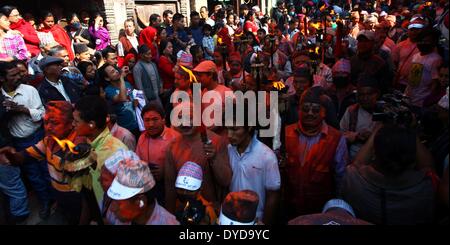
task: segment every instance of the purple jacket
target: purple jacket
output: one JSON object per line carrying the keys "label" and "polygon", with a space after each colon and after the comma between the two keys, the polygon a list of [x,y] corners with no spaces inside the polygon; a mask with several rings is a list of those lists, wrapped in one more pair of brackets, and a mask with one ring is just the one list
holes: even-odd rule
{"label": "purple jacket", "polygon": [[101,50],[107,47],[110,43],[110,37],[108,31],[105,27],[101,27],[97,30],[96,31],[92,25],[90,28],[89,26],[89,32],[94,39],[96,44],[96,50]]}

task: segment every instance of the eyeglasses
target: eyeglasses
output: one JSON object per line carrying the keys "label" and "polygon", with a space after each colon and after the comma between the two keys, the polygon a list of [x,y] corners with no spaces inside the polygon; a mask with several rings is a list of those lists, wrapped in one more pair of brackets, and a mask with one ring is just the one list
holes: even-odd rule
{"label": "eyeglasses", "polygon": [[303,111],[301,112],[307,113],[311,111],[315,114],[319,113],[321,109],[321,105],[318,104],[306,103],[304,105],[303,103],[301,110]]}

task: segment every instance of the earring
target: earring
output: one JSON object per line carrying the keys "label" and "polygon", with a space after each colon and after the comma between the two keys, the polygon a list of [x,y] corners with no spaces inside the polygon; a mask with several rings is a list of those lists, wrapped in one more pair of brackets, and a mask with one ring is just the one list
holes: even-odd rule
{"label": "earring", "polygon": [[144,207],[144,202],[145,201],[141,200],[139,202],[139,207],[142,208]]}
{"label": "earring", "polygon": [[95,126],[93,124],[89,124],[89,127],[92,128]]}

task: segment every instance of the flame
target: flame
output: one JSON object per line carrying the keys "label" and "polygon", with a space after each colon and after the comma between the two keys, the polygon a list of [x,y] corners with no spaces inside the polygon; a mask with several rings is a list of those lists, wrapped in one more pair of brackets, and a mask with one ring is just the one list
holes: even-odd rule
{"label": "flame", "polygon": [[319,54],[319,47],[316,47],[315,49],[315,53],[318,54]]}
{"label": "flame", "polygon": [[68,139],[60,140],[57,137],[53,136],[52,137],[57,143],[61,148],[64,152],[67,148],[71,153],[76,154],[78,154],[78,152],[74,150],[75,146],[75,144],[69,140]]}
{"label": "flame", "polygon": [[196,78],[196,77],[191,70],[181,65],[180,64],[181,69],[187,73],[189,74],[189,78],[191,83],[198,83],[197,79]]}
{"label": "flame", "polygon": [[221,37],[218,37],[217,40],[217,41],[220,46],[223,42]]}
{"label": "flame", "polygon": [[285,88],[285,86],[283,82],[279,81],[274,81],[273,83],[273,87],[277,89],[278,90],[283,90],[281,89]]}
{"label": "flame", "polygon": [[322,12],[327,8],[326,4],[325,4],[319,8],[319,11]]}

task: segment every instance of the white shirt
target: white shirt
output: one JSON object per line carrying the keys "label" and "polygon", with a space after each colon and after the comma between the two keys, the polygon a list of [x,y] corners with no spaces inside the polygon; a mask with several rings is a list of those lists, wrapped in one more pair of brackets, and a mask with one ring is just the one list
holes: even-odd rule
{"label": "white shirt", "polygon": [[237,148],[229,143],[228,148],[228,153],[233,174],[230,186],[230,191],[234,192],[244,190],[251,190],[256,192],[259,197],[259,202],[257,212],[257,218],[262,219],[264,214],[265,196],[266,190],[279,190],[281,181],[277,158],[272,150],[264,144],[259,141],[256,137],[253,137],[249,145],[242,155],[238,153]]}
{"label": "white shirt", "polygon": [[40,128],[42,124],[42,119],[45,113],[45,109],[41,101],[38,91],[33,87],[29,85],[21,84],[17,88],[12,96],[8,95],[2,88],[1,91],[6,100],[10,100],[17,103],[18,105],[22,105],[29,109],[30,115],[23,113],[19,113],[13,116],[8,123],[8,127],[10,131],[12,136],[19,138],[25,138],[33,134],[36,130]]}
{"label": "white shirt", "polygon": [[59,81],[56,83],[51,81],[46,78],[46,80],[62,94],[66,101],[71,102],[69,97],[65,91],[65,89],[64,88],[61,80],[57,80]]}

